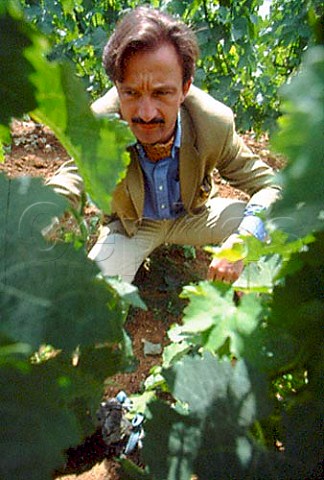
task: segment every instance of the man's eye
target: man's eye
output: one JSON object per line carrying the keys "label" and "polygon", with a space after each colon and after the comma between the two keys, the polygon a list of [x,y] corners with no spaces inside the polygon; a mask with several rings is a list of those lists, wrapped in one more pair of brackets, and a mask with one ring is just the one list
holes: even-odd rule
{"label": "man's eye", "polygon": [[136,96],[136,92],[133,90],[126,90],[122,93],[126,96],[129,97],[134,97]]}
{"label": "man's eye", "polygon": [[156,90],[154,93],[155,96],[160,97],[164,97],[170,95],[172,92],[168,90]]}

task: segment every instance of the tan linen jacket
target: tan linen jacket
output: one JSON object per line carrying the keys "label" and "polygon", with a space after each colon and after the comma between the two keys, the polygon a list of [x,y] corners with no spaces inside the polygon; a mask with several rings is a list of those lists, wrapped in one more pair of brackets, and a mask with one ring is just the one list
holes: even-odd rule
{"label": "tan linen jacket", "polygon": [[[182,132],[179,165],[180,185],[182,202],[189,215],[199,214],[205,206],[208,198],[215,195],[212,178],[215,169],[233,186],[247,193],[250,197],[249,203],[261,205],[267,208],[278,196],[279,188],[274,185],[274,173],[272,169],[252,153],[235,131],[234,118],[231,109],[196,87],[192,86],[180,109]],[[129,147],[131,159],[126,176],[117,186],[113,194],[112,207],[112,212],[116,214],[121,221],[128,235],[134,235],[141,223],[144,204],[144,179],[135,147]],[[117,91],[115,87],[91,105],[95,115],[102,116],[113,113],[119,113],[119,103]]]}

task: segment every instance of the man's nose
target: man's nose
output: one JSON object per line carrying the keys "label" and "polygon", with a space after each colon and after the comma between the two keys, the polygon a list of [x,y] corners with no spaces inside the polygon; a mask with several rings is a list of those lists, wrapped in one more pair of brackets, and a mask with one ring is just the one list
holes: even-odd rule
{"label": "man's nose", "polygon": [[138,117],[142,119],[143,121],[148,122],[156,118],[157,114],[157,110],[153,99],[149,97],[144,96],[139,99],[138,110]]}

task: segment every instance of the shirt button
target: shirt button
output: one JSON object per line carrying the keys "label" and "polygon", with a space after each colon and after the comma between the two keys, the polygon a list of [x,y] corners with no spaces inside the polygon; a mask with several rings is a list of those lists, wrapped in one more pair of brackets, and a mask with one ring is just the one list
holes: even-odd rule
{"label": "shirt button", "polygon": [[159,187],[159,191],[162,191],[163,189],[163,185],[159,185],[158,189]]}
{"label": "shirt button", "polygon": [[166,208],[165,204],[161,204],[161,209],[165,209]]}

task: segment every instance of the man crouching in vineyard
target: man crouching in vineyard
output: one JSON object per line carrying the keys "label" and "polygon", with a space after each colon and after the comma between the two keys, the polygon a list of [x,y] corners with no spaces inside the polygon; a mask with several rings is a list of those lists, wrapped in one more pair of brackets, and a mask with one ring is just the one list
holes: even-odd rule
{"label": "man crouching in vineyard", "polygon": [[[125,178],[118,184],[113,196],[112,209],[115,218],[103,228],[97,242],[90,252],[90,258],[96,260],[104,276],[119,276],[130,283],[144,259],[157,247],[165,243],[199,246],[209,244],[223,244],[227,249],[239,240],[239,234],[251,234],[263,240],[264,232],[262,222],[257,214],[271,205],[278,195],[278,188],[273,185],[274,172],[247,148],[236,133],[232,111],[192,84],[198,51],[195,35],[185,24],[154,9],[139,7],[126,15],[116,29],[104,49],[103,63],[107,73],[115,86],[91,106],[96,115],[118,113],[127,123],[138,141],[130,149],[131,161]],[[234,282],[243,271],[243,262],[213,259],[208,270],[208,279]],[[249,203],[233,199],[218,198],[213,179],[214,169],[234,186],[250,195]]]}

